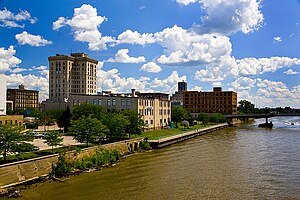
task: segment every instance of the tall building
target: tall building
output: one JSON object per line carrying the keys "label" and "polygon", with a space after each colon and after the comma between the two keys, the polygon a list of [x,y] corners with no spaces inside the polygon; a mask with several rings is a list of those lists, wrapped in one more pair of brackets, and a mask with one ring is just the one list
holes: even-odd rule
{"label": "tall building", "polygon": [[82,53],[71,53],[71,55],[69,56],[58,54],[48,57],[49,65],[49,100],[52,102],[65,102],[69,98],[70,94],[84,94],[82,95],[96,94],[96,68],[98,61],[88,57],[88,54]]}
{"label": "tall building", "polygon": [[182,82],[178,82],[178,91],[175,92],[175,94],[173,94],[171,98],[172,106],[183,106],[183,92],[186,91],[187,91],[187,82],[183,81]]}
{"label": "tall building", "polygon": [[6,76],[4,74],[0,74],[0,115],[5,115],[6,113]]}
{"label": "tall building", "polygon": [[183,94],[183,106],[186,110],[195,115],[199,113],[210,113],[233,114],[237,114],[237,93],[232,91],[222,91],[222,87],[214,87],[212,92],[184,91]]}
{"label": "tall building", "polygon": [[187,82],[181,81],[183,82],[178,82],[178,92],[181,91],[187,91]]}
{"label": "tall building", "polygon": [[29,90],[25,89],[24,85],[19,85],[19,88],[17,89],[7,89],[7,101],[12,101],[12,110],[22,110],[26,109],[31,108],[39,109],[40,107],[38,100],[38,95],[39,91],[33,90]]}

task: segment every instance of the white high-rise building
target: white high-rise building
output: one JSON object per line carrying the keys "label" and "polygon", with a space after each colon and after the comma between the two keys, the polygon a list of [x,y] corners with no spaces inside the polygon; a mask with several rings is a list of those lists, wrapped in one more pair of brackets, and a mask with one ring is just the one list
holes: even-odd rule
{"label": "white high-rise building", "polygon": [[6,80],[6,76],[4,74],[0,74],[0,115],[6,115],[6,89],[7,91],[6,84],[7,84]]}

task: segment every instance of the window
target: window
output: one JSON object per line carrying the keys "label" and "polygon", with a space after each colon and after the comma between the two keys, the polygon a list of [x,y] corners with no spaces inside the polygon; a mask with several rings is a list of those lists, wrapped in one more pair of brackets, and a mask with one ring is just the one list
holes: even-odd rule
{"label": "window", "polygon": [[102,104],[102,100],[100,98],[98,101],[98,105],[101,106]]}
{"label": "window", "polygon": [[107,106],[110,106],[111,104],[111,100],[109,98],[107,101]]}
{"label": "window", "polygon": [[95,98],[93,101],[93,105],[96,105],[97,104],[97,100]]}
{"label": "window", "polygon": [[116,104],[116,100],[114,98],[112,101],[112,105],[115,106]]}
{"label": "window", "polygon": [[121,101],[121,106],[125,106],[125,100],[123,98]]}
{"label": "window", "polygon": [[128,106],[130,106],[130,100],[128,98],[126,104]]}

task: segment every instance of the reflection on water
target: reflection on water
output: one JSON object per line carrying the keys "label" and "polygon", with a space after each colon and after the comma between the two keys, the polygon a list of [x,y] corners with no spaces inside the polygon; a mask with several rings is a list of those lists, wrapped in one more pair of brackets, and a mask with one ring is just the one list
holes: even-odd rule
{"label": "reflection on water", "polygon": [[299,199],[300,195],[300,127],[286,125],[285,121],[300,121],[299,118],[273,118],[274,128],[270,129],[259,128],[254,125],[261,123],[258,119],[253,125],[244,126],[222,130],[164,148],[130,156],[115,166],[101,171],[82,174],[71,178],[64,183],[52,182],[42,183],[37,186],[23,192],[23,199],[145,199]]}

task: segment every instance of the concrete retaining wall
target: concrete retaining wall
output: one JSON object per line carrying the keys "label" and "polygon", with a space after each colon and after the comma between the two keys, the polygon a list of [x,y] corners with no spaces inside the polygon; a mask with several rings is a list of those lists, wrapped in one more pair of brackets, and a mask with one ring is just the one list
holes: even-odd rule
{"label": "concrete retaining wall", "polygon": [[[55,155],[46,156],[38,158],[6,164],[4,165],[0,165],[0,188],[4,188],[12,186],[28,181],[47,175],[51,172],[52,168],[52,164],[55,164],[58,160],[58,154],[53,154]],[[137,150],[143,138],[138,138],[134,139],[118,142],[109,144],[102,145],[95,147],[84,149],[79,152],[72,151],[67,153],[67,158],[73,160],[80,159],[86,156],[94,154],[97,149],[102,148],[110,150],[116,150],[120,151],[122,155],[128,154]]]}

